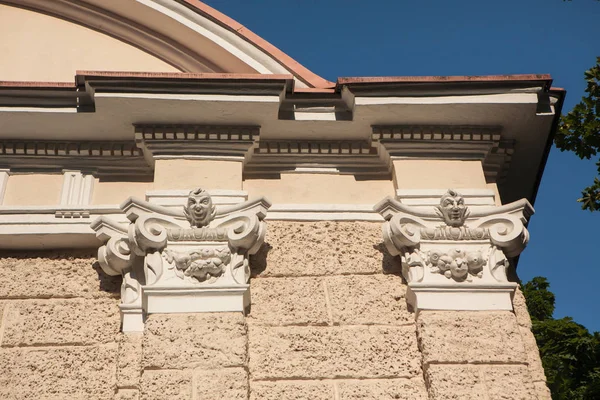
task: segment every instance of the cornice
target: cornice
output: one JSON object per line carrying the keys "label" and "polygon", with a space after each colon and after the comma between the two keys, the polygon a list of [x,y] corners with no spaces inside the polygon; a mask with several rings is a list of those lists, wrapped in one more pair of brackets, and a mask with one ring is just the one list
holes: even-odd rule
{"label": "cornice", "polygon": [[514,140],[503,140],[501,133],[503,127],[493,126],[472,126],[412,125],[374,125],[372,129],[372,142],[381,146],[383,156],[389,159],[409,157],[414,157],[442,159],[478,160],[482,162],[486,179],[492,182],[501,182],[507,173],[514,150]]}
{"label": "cornice", "polygon": [[135,126],[136,144],[143,149],[148,160],[163,156],[200,156],[204,155],[225,156],[238,156],[243,157],[259,138],[260,126],[225,126],[191,125],[164,125],[140,124]]}
{"label": "cornice", "polygon": [[8,168],[14,171],[46,170],[55,171],[60,171],[64,169],[73,169],[89,171],[98,176],[151,176],[152,171],[145,161],[141,149],[137,148],[134,142],[126,141],[54,141],[32,140],[0,140],[0,167]]}

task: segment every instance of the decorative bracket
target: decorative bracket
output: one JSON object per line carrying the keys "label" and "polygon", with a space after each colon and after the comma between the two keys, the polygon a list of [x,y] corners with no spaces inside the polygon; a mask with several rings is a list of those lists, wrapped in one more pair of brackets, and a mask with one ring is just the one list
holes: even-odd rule
{"label": "decorative bracket", "polygon": [[98,218],[90,225],[104,245],[98,249],[98,261],[108,275],[123,275],[121,311],[123,331],[143,331],[145,317],[152,313],[175,313],[244,311],[250,303],[248,282],[250,275],[248,256],[257,252],[264,240],[266,230],[265,215],[271,204],[263,198],[217,209],[207,191],[199,189],[190,192],[185,206],[179,211],[134,198],[130,198],[120,205],[130,223],[125,227],[105,217]]}
{"label": "decorative bracket", "polygon": [[512,310],[512,297],[517,284],[508,281],[506,271],[510,261],[521,253],[530,238],[524,224],[534,211],[526,199],[500,207],[483,207],[471,212],[460,194],[453,190],[449,190],[441,197],[439,205],[428,210],[407,206],[391,198],[386,199],[374,207],[386,220],[383,226],[384,243],[391,254],[401,256],[402,273],[408,284],[407,300],[416,311],[423,309],[452,310]]}

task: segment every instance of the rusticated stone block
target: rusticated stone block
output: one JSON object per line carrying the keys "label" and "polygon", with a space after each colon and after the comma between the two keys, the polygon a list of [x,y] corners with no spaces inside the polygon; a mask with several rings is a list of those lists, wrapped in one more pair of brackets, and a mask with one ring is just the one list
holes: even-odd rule
{"label": "rusticated stone block", "polygon": [[489,399],[492,400],[530,400],[536,398],[536,392],[532,383],[531,378],[525,365],[488,365],[481,366]]}
{"label": "rusticated stone block", "polygon": [[251,325],[249,335],[250,372],[253,379],[303,379],[326,378],[413,377],[420,373],[420,355],[417,348],[414,326],[398,326],[306,327],[295,326],[287,327],[261,327]]}
{"label": "rusticated stone block", "polygon": [[374,380],[343,381],[338,383],[340,394],[340,400],[428,400],[428,394],[422,377],[410,379],[396,379]]}
{"label": "rusticated stone block", "polygon": [[439,362],[523,362],[527,360],[523,343],[514,314],[509,311],[423,311],[418,314],[417,329],[424,363]]}
{"label": "rusticated stone block", "polygon": [[115,396],[114,400],[139,400],[139,391],[136,389],[119,389],[116,395]]}
{"label": "rusticated stone block", "polygon": [[259,253],[251,258],[251,266],[253,275],[270,276],[303,276],[374,273],[384,270],[393,270],[397,261],[387,253],[382,244],[380,223],[365,222],[331,221],[304,222],[270,221],[266,239],[267,243]]}
{"label": "rusticated stone block", "polygon": [[246,361],[246,328],[243,315],[239,313],[201,313],[197,314],[160,314],[150,315],[146,322],[143,343],[143,349],[142,368],[210,368],[243,366]]}
{"label": "rusticated stone block", "polygon": [[334,400],[334,391],[332,381],[286,381],[265,381],[251,382],[250,400]]}
{"label": "rusticated stone block", "polygon": [[0,399],[6,400],[39,399],[53,399],[100,400],[111,399],[115,392],[116,360],[117,348],[116,344],[107,345],[72,347],[38,348],[5,348],[0,350]]}
{"label": "rusticated stone block", "polygon": [[138,387],[140,380],[141,371],[142,343],[143,335],[140,333],[128,333],[126,334],[121,334],[119,341],[119,345],[117,369],[117,387]]}
{"label": "rusticated stone block", "polygon": [[534,382],[537,381],[546,382],[546,378],[541,359],[538,347],[534,336],[530,329],[525,327],[519,327],[525,348],[528,366],[529,366],[529,371],[531,375]]}
{"label": "rusticated stone block", "polygon": [[162,400],[166,399],[173,400],[192,400],[192,372],[189,370],[147,370],[142,374],[141,385],[141,400]]}
{"label": "rusticated stone block", "polygon": [[112,342],[116,339],[120,326],[120,318],[117,299],[68,299],[66,300],[29,300],[12,302],[5,322],[3,346],[19,346],[69,344],[78,345]]}
{"label": "rusticated stone block", "polygon": [[428,383],[429,396],[430,400],[488,400],[485,385],[480,375],[479,367],[475,365],[437,364],[431,364],[426,369],[426,379]]}
{"label": "rusticated stone block", "polygon": [[414,323],[414,314],[408,312],[405,296],[406,292],[406,287],[399,276],[379,274],[375,275],[362,275],[340,276],[326,278],[330,299],[334,324],[401,324]]}
{"label": "rusticated stone block", "polygon": [[252,278],[251,283],[252,302],[251,311],[248,317],[248,322],[264,325],[300,325],[304,324],[323,325],[328,324],[328,318],[324,286],[321,278],[261,278]]}
{"label": "rusticated stone block", "polygon": [[546,383],[547,382],[534,382],[533,384],[536,392],[537,398],[537,400],[552,400],[551,393]]}
{"label": "rusticated stone block", "polygon": [[521,326],[531,329],[532,325],[531,319],[528,311],[525,298],[522,292],[519,287],[517,287],[514,295],[513,302],[513,308],[517,319],[517,323]]}
{"label": "rusticated stone block", "polygon": [[63,297],[84,297],[88,298],[111,297],[119,297],[121,277],[112,277],[103,273],[96,262],[95,255],[74,253],[70,255],[62,254],[55,252],[33,252],[29,253],[9,254],[0,254],[0,298],[40,298]]}
{"label": "rusticated stone block", "polygon": [[200,400],[207,399],[247,400],[248,394],[248,383],[246,370],[242,368],[224,368],[226,369],[206,370],[194,370],[195,394],[195,398]]}

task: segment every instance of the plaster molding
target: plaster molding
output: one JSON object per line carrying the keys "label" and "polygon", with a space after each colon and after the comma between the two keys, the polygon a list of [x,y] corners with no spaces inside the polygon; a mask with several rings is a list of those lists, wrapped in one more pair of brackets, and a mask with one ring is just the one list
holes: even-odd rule
{"label": "plaster molding", "polygon": [[373,125],[371,138],[374,144],[379,144],[383,156],[388,159],[412,157],[442,159],[481,160],[487,182],[501,182],[506,176],[514,150],[514,141],[502,140],[502,127],[492,126],[447,126],[437,125],[433,126],[417,125]]}
{"label": "plaster molding", "polygon": [[103,245],[98,249],[98,261],[108,275],[123,275],[121,312],[124,331],[142,331],[145,316],[152,313],[167,313],[244,311],[250,303],[248,282],[250,275],[248,256],[257,252],[264,241],[266,231],[265,216],[271,204],[263,198],[233,205],[216,208],[209,191],[197,189],[188,193],[186,205],[177,210],[130,197],[120,207],[128,220],[129,224],[119,224],[105,217],[98,218],[90,225]]}
{"label": "plaster molding", "polygon": [[353,140],[261,140],[253,151],[244,171],[244,176],[263,175],[276,173],[303,172],[299,170],[310,168],[327,168],[337,173],[348,173],[356,175],[389,176],[390,172],[388,164],[381,159],[376,148],[371,146],[367,141]]}
{"label": "plaster molding", "polygon": [[525,199],[500,207],[482,207],[471,210],[467,203],[467,199],[454,190],[448,190],[441,198],[437,206],[428,208],[408,206],[389,198],[374,207],[384,217],[383,232],[384,243],[390,254],[401,258],[403,276],[408,282],[407,299],[416,312],[423,309],[446,310],[512,310],[512,297],[516,284],[508,282],[506,271],[510,262],[522,252],[529,240],[529,234],[524,225],[534,210]]}
{"label": "plaster molding", "polygon": [[[409,206],[425,208],[429,209],[438,205],[441,197],[446,191],[446,189],[396,189],[396,199],[402,203]],[[468,204],[471,209],[483,207],[492,207],[496,206],[495,192],[490,189],[460,189],[460,193]]]}
{"label": "plaster molding", "polygon": [[174,125],[170,126],[138,124],[135,128],[135,136],[138,147],[142,149],[149,164],[153,165],[155,158],[168,158],[172,156],[176,157],[213,156],[217,157],[228,156],[244,157],[258,139],[260,128],[256,126],[213,126],[191,125]]}
{"label": "plaster molding", "polygon": [[10,169],[0,169],[0,207],[3,203],[3,201],[7,186],[9,177],[10,175]]}
{"label": "plaster molding", "polygon": [[112,176],[152,176],[152,171],[144,159],[142,151],[137,147],[133,141],[54,141],[32,140],[0,140],[0,156],[3,164],[14,170],[83,170],[92,172],[96,175],[101,177]]}
{"label": "plaster molding", "polygon": [[268,221],[274,220],[287,221],[320,221],[324,220],[335,221],[370,221],[383,222],[384,220],[377,212],[373,210],[373,206],[369,204],[274,204],[269,210],[266,219]]}
{"label": "plaster molding", "polygon": [[[153,190],[146,192],[146,201],[165,207],[182,207],[186,202],[190,191],[184,190]],[[241,203],[248,200],[248,193],[244,191],[238,190],[213,189],[208,191],[212,198],[213,203],[217,206],[223,206]]]}
{"label": "plaster molding", "polygon": [[82,206],[90,204],[93,191],[94,179],[93,175],[83,175],[81,171],[75,170],[65,170],[63,173],[63,182],[61,194],[60,204],[65,205]]}

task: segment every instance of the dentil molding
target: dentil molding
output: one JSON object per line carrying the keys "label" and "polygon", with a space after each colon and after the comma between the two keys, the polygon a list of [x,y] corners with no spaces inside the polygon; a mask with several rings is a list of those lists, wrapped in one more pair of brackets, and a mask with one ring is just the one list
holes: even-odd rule
{"label": "dentil molding", "polygon": [[392,255],[401,257],[402,273],[408,284],[407,299],[416,312],[423,309],[436,310],[512,310],[512,297],[517,284],[508,281],[506,273],[510,261],[520,254],[529,240],[529,234],[524,224],[534,211],[526,199],[503,206],[482,206],[470,209],[467,205],[464,197],[454,190],[449,190],[439,198],[439,205],[427,208],[423,207],[408,206],[388,197],[374,208],[387,220],[383,225],[383,239],[388,250]]}
{"label": "dentil molding", "polygon": [[123,275],[120,306],[123,332],[143,331],[146,315],[154,313],[225,312],[244,311],[250,303],[248,256],[255,253],[263,243],[266,231],[265,217],[270,203],[262,198],[233,205],[217,208],[208,192],[200,188],[189,192],[185,206],[176,209],[132,198],[124,202],[121,207],[130,224],[124,225],[105,217],[98,218],[90,225],[104,245],[98,249],[98,260],[103,270],[110,275]]}

